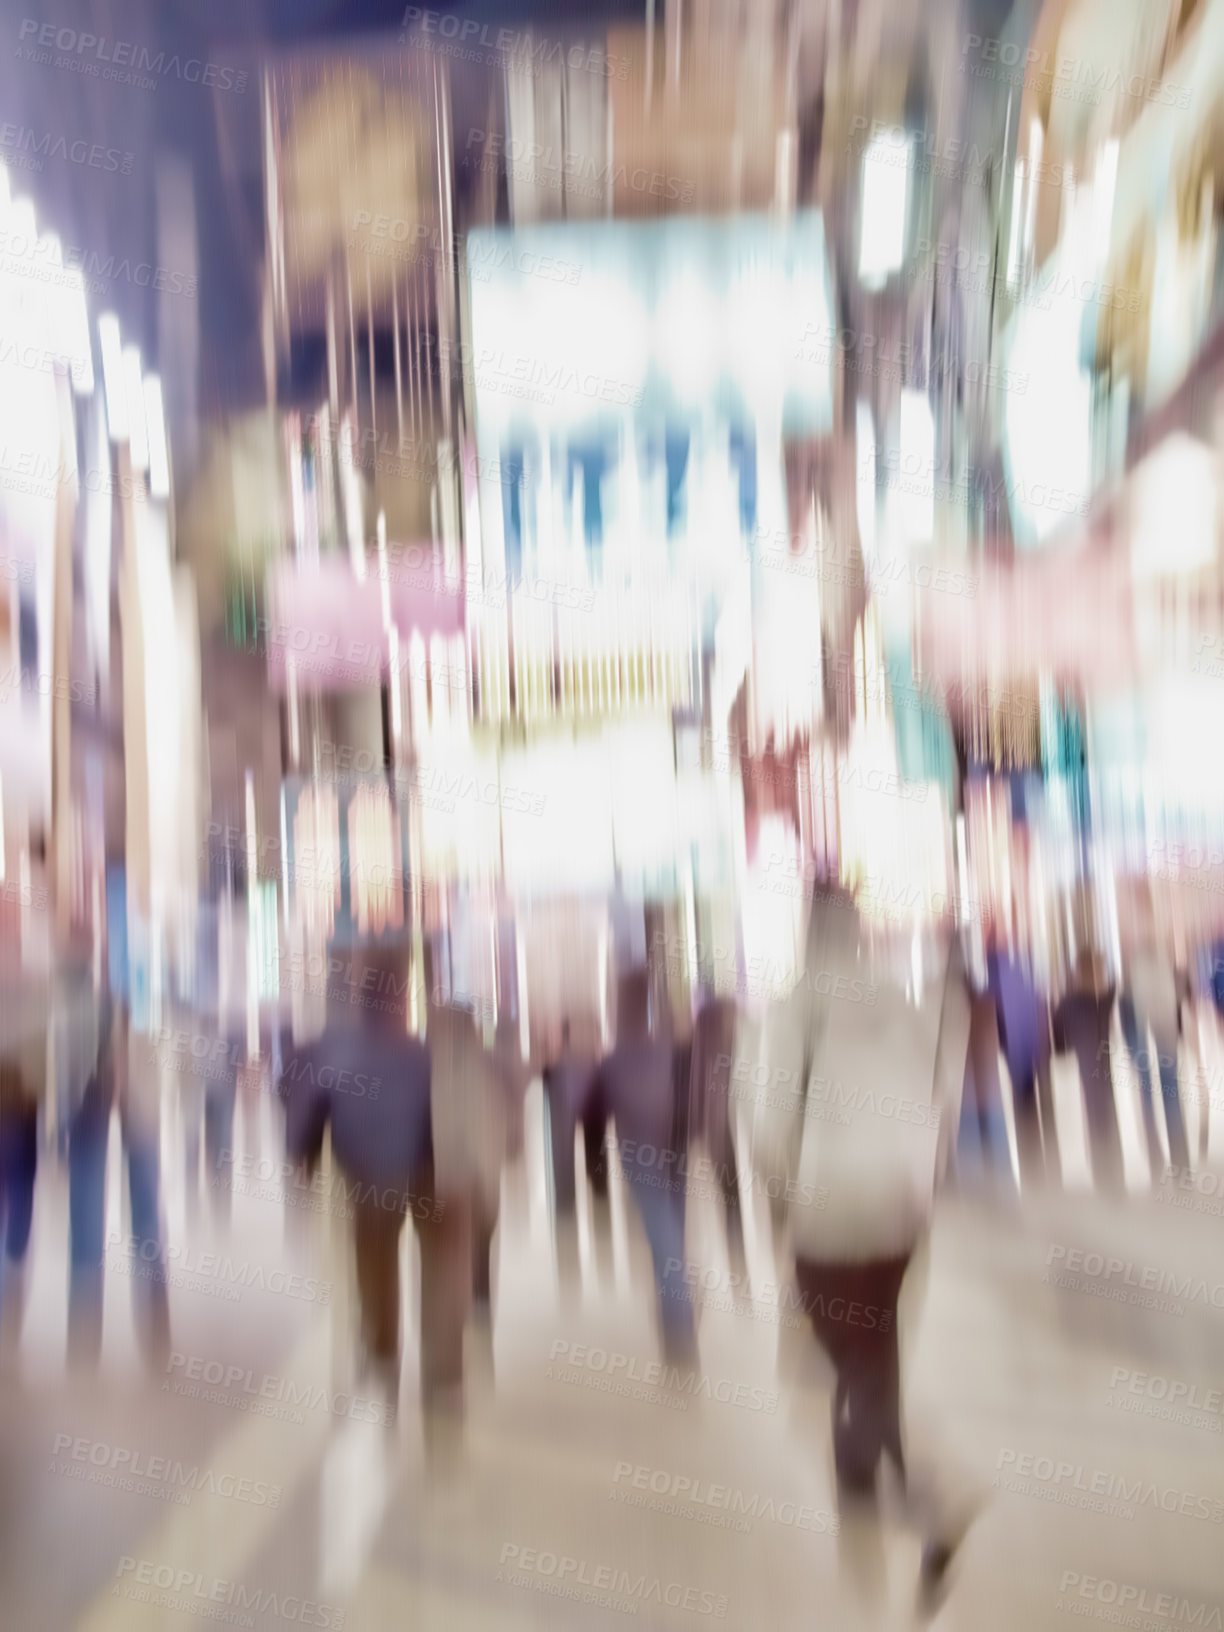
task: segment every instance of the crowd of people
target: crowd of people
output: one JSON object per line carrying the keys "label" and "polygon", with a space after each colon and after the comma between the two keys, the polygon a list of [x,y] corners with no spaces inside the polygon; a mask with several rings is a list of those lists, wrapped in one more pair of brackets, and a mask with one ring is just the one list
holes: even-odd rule
{"label": "crowd of people", "polygon": [[[303,1044],[274,1027],[256,1064],[282,1105],[286,1157],[308,1180],[329,1149],[356,1196],[353,1231],[362,1372],[397,1403],[404,1323],[400,1279],[404,1224],[411,1218],[420,1250],[420,1383],[425,1420],[433,1429],[463,1420],[465,1334],[472,1323],[492,1324],[502,1172],[522,1155],[528,1087],[542,1081],[545,1149],[557,1229],[574,1228],[580,1147],[596,1205],[618,1171],[650,1246],[662,1351],[672,1367],[699,1364],[698,1328],[685,1251],[688,1158],[699,1148],[716,1171],[731,1264],[745,1266],[743,1208],[756,1179],[770,1202],[773,1239],[835,1374],[831,1405],[835,1475],[842,1515],[875,1515],[884,1464],[911,1491],[902,1423],[898,1301],[945,1182],[1011,1191],[1058,1182],[1061,1170],[1050,1068],[1059,1053],[1076,1057],[1094,1186],[1116,1196],[1125,1188],[1115,1084],[1114,1015],[1137,1077],[1154,1183],[1193,1160],[1178,1071],[1179,1042],[1197,1065],[1203,1013],[1224,999],[1224,964],[1209,945],[1193,960],[1158,929],[1150,895],[1125,921],[1120,971],[1091,942],[1075,951],[1060,991],[1048,991],[1025,952],[998,929],[970,945],[962,928],[933,918],[915,938],[866,915],[853,888],[821,883],[812,897],[802,972],[788,996],[760,1004],[704,986],[683,1006],[652,956],[622,963],[605,1037],[585,1016],[561,1014],[530,1043],[509,1007],[482,1029],[473,1006],[453,998],[434,974],[435,947],[425,940],[425,1025],[409,1023],[411,940],[393,935],[361,944],[329,998],[321,1033]],[[69,1356],[75,1366],[96,1366],[102,1339],[105,1179],[112,1116],[117,1118],[126,1163],[132,1239],[143,1269],[133,1281],[137,1334],[151,1370],[164,1370],[171,1323],[160,1165],[158,1040],[136,1030],[119,960],[60,957],[50,978],[14,977],[6,984],[0,1086],[0,1185],[4,1238],[0,1348],[11,1356],[20,1338],[41,1123],[51,1115],[70,1184]],[[210,1022],[224,1045],[187,1123],[186,1161],[217,1164],[232,1145],[235,1100],[248,1053],[216,1014]],[[922,1505],[925,1534],[921,1594],[938,1601],[973,1511],[962,1504]],[[1199,1161],[1206,1151],[1209,1094],[1199,1095]],[[845,1306],[873,1310],[871,1322],[831,1318]],[[397,994],[363,1006],[355,991]],[[379,1083],[378,1094],[353,1092],[354,1082]]]}

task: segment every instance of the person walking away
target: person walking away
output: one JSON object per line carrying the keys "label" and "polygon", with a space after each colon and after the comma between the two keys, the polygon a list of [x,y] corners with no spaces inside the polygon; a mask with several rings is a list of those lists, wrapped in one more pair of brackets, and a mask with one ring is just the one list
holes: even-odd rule
{"label": "person walking away", "polygon": [[[852,894],[831,890],[814,898],[805,973],[789,998],[771,1007],[764,1023],[768,1087],[758,1097],[754,1120],[754,1161],[770,1189],[785,1185],[796,1277],[816,1337],[836,1371],[832,1408],[833,1454],[839,1508],[852,1536],[878,1533],[879,1477],[889,1462],[901,1484],[908,1512],[926,1531],[919,1587],[921,1607],[932,1610],[948,1589],[950,1568],[971,1519],[969,1511],[931,1488],[924,1498],[909,1465],[902,1432],[897,1317],[900,1294],[912,1261],[930,1231],[936,1190],[947,1168],[957,1127],[970,1032],[970,1002],[960,946],[944,925],[929,929],[920,1001],[910,1002],[900,968],[875,966]],[[841,1083],[853,1108],[835,1119],[812,1116],[814,1083]],[[907,1101],[906,1115],[889,1114],[889,1102]],[[875,1001],[851,1001],[849,993],[870,992]]]}
{"label": "person walking away", "polygon": [[[424,1042],[408,1033],[404,996],[405,990],[406,948],[394,943],[368,948],[353,958],[352,990],[333,988],[323,1036],[305,1046],[286,1048],[279,1091],[285,1103],[287,1156],[311,1176],[318,1166],[329,1127],[333,1157],[354,1193],[354,1242],[359,1306],[361,1370],[381,1386],[392,1403],[398,1401],[402,1350],[400,1245],[405,1218],[411,1215],[416,1225],[421,1256],[420,1391],[427,1418],[458,1414],[462,1410],[464,1305],[453,1289],[465,1285],[470,1265],[470,1221],[458,1197],[441,1195],[435,1183],[430,1108],[430,1059]],[[353,1091],[358,1079],[379,1085],[377,1094]],[[377,994],[377,1006],[363,1008],[356,993]]]}

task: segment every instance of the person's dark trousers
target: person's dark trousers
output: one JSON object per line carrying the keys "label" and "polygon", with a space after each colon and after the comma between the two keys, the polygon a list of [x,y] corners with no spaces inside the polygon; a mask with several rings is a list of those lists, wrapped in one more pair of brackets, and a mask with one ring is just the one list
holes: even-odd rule
{"label": "person's dark trousers", "polygon": [[11,1265],[21,1263],[25,1258],[30,1240],[38,1149],[38,1106],[32,1101],[8,1108],[0,1119],[0,1180],[5,1192],[7,1214],[4,1231],[4,1252]]}
{"label": "person's dark trousers", "polygon": [[[74,1363],[96,1365],[101,1350],[104,1284],[105,1181],[113,1093],[109,1072],[92,1075],[69,1129],[70,1231],[69,1351]],[[159,1158],[155,1131],[136,1128],[131,1118],[124,1118],[123,1134],[126,1150],[132,1230],[134,1301],[145,1349],[155,1359],[169,1348],[168,1288],[160,1230]]]}
{"label": "person's dark trousers", "polygon": [[580,1122],[582,1127],[588,1177],[593,1191],[600,1196],[607,1193],[606,1125],[607,1114],[594,1072],[587,1081],[579,1081],[572,1073],[545,1073],[544,1085],[549,1125],[549,1136],[555,1209],[560,1218],[572,1217],[576,1204],[575,1133]]}
{"label": "person's dark trousers", "polygon": [[355,1209],[355,1247],[362,1345],[372,1361],[384,1366],[398,1367],[400,1355],[400,1289],[399,1250],[405,1215],[403,1209],[381,1205],[387,1193],[370,1186],[359,1189]]}
{"label": "person's dark trousers", "polygon": [[[1149,1158],[1154,1176],[1163,1171],[1164,1163],[1154,1109],[1151,1057],[1133,1002],[1125,993],[1119,997],[1119,1018],[1125,1044],[1139,1079],[1145,1132]],[[1189,1150],[1178,1085],[1175,1048],[1158,1052],[1157,1059],[1169,1146],[1170,1161],[1176,1166],[1187,1169],[1190,1164]]]}
{"label": "person's dark trousers", "polygon": [[492,1268],[497,1219],[496,1213],[478,1204],[474,1209],[472,1223],[472,1284],[473,1300],[476,1306],[485,1313],[490,1312],[492,1300]]}
{"label": "person's dark trousers", "polygon": [[999,1075],[999,1041],[995,1005],[989,993],[981,993],[972,999],[968,1061],[957,1147],[957,1163],[963,1175],[976,1166],[982,1177],[989,1178],[1009,1191],[1014,1189],[1011,1162]]}
{"label": "person's dark trousers", "polygon": [[387,1205],[396,1199],[390,1189],[367,1184],[360,1189],[355,1212],[355,1240],[362,1344],[368,1357],[383,1373],[398,1376],[401,1347],[400,1244],[405,1217],[410,1210],[416,1214],[421,1270],[420,1335],[420,1385],[425,1407],[456,1399],[462,1391],[464,1327],[468,1303],[472,1252],[471,1207],[464,1202],[434,1196],[431,1176],[426,1175],[403,1194],[402,1205]]}
{"label": "person's dark trousers", "polygon": [[594,1100],[583,1118],[583,1141],[587,1176],[593,1195],[601,1199],[606,1198],[608,1193],[607,1122],[605,1107]]}
{"label": "person's dark trousers", "polygon": [[[854,1264],[800,1260],[795,1267],[799,1288],[816,1337],[834,1366],[836,1378],[832,1408],[834,1460],[840,1503],[874,1501],[877,1475],[883,1458],[888,1455],[904,1484],[906,1476],[900,1417],[900,1372],[897,1321],[898,1296],[911,1258],[907,1256]],[[846,1318],[851,1309],[857,1310],[857,1320]]]}

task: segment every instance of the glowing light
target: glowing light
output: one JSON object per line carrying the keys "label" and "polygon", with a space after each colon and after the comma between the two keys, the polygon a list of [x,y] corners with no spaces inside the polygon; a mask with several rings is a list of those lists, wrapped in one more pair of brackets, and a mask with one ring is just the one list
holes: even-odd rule
{"label": "glowing light", "polygon": [[148,449],[148,467],[151,496],[158,499],[168,498],[170,490],[169,463],[161,383],[159,376],[150,374],[144,381],[144,408]]}
{"label": "glowing light", "polygon": [[866,288],[881,289],[890,274],[899,270],[903,262],[911,141],[907,133],[896,128],[873,139],[864,157],[862,190],[859,276]]}
{"label": "glowing light", "polygon": [[128,410],[123,360],[118,319],[112,314],[105,314],[99,318],[98,327],[106,401],[107,422],[111,440],[117,443],[125,440],[128,434]]}
{"label": "glowing light", "polygon": [[136,471],[145,472],[149,466],[149,448],[147,428],[145,422],[145,407],[141,371],[140,348],[133,346],[123,348],[122,357],[127,408],[127,417],[132,465]]}
{"label": "glowing light", "polygon": [[348,816],[351,897],[359,934],[381,935],[389,929],[398,929],[403,924],[403,875],[400,852],[398,828],[387,787],[362,786],[351,801]]}
{"label": "glowing light", "polygon": [[334,931],[335,913],[341,898],[341,872],[339,819],[336,795],[331,788],[319,786],[302,791],[294,819],[294,879],[300,918],[309,935],[327,941]]}

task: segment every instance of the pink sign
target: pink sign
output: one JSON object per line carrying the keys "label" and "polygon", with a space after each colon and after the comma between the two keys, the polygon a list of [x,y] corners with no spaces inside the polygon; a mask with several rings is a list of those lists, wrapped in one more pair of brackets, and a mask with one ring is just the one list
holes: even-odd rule
{"label": "pink sign", "polygon": [[[327,691],[359,689],[378,685],[388,668],[389,640],[377,563],[371,562],[371,575],[359,582],[348,557],[333,553],[306,567],[290,559],[269,568],[268,589],[269,608],[268,655],[269,681],[275,690],[285,690],[287,668],[291,663],[299,682],[312,689]],[[388,597],[392,623],[397,627],[402,648],[416,631],[427,641],[436,633],[448,637],[464,631],[464,586],[444,587],[434,579],[432,545],[390,550]]]}
{"label": "pink sign", "polygon": [[957,590],[930,585],[915,590],[919,659],[922,670],[948,681],[1030,679],[1040,671],[1099,690],[1131,682],[1137,668],[1128,552],[1094,540],[1089,546],[1027,556],[1009,564],[986,563],[960,574],[945,575]]}

